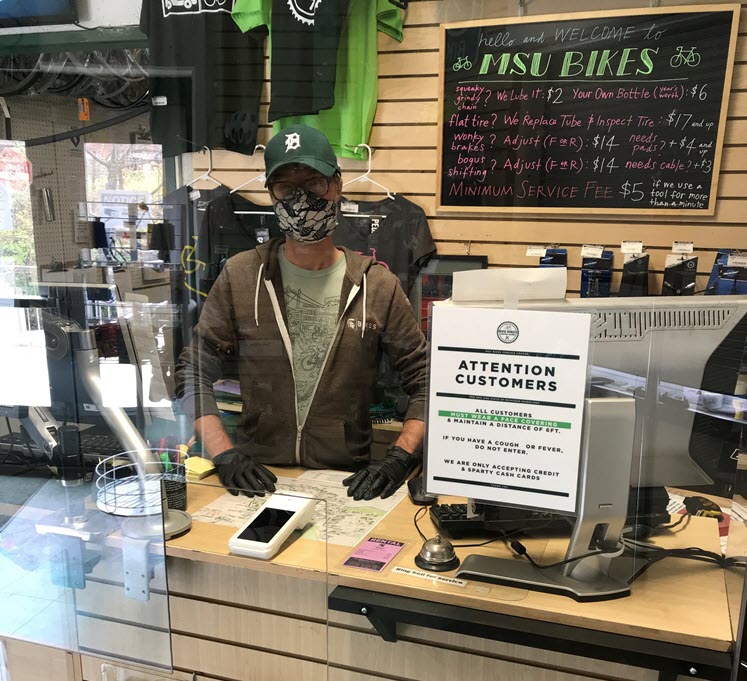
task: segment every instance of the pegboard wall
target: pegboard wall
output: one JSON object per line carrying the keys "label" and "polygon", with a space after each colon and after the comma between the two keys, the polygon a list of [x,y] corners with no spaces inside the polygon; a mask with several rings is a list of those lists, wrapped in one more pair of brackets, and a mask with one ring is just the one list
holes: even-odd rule
{"label": "pegboard wall", "polygon": [[[126,122],[81,138],[77,144],[70,140],[28,148],[27,155],[33,169],[32,200],[36,261],[38,268],[45,268],[54,262],[73,263],[79,258],[80,248],[91,247],[92,243],[75,243],[75,227],[79,203],[86,200],[85,183],[84,142],[130,144],[132,133],[139,132],[148,124],[147,116],[139,116]],[[21,96],[7,99],[11,115],[12,135],[15,140],[27,140],[67,132],[73,129],[105,121],[118,114],[90,102],[91,121],[83,123],[78,121],[77,99],[55,96]],[[40,195],[44,188],[50,188],[53,196],[55,219],[51,222],[46,221]],[[136,288],[140,282],[133,281]]]}

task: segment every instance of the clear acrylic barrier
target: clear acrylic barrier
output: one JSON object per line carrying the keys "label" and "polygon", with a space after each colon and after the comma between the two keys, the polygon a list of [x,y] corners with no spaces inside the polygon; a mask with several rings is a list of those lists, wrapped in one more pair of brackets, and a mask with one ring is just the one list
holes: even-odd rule
{"label": "clear acrylic barrier", "polygon": [[[633,399],[627,432],[606,426],[604,416],[587,408],[582,452],[586,449],[587,462],[582,461],[576,530],[586,522],[588,531],[571,537],[572,552],[566,553],[566,544],[558,543],[537,562],[545,564],[596,551],[607,551],[596,558],[566,567],[566,574],[590,582],[597,569],[631,583],[629,600],[645,599],[655,610],[678,602],[681,613],[660,625],[662,640],[680,635],[697,637],[702,626],[701,598],[708,601],[709,633],[715,646],[732,646],[736,643],[743,590],[745,557],[744,527],[747,514],[740,498],[740,463],[745,411],[744,368],[747,322],[747,301],[743,298],[624,298],[576,300],[559,305],[528,304],[520,306],[592,314],[588,395],[598,407],[620,400]],[[626,493],[627,479],[617,457],[625,457],[632,439],[629,497]],[[625,601],[617,608],[624,619]],[[643,619],[636,624],[649,627],[651,622]],[[620,514],[620,505],[625,499],[628,504]],[[598,511],[607,503],[610,510]]]}
{"label": "clear acrylic barrier", "polygon": [[[522,310],[590,315],[590,338],[575,512],[554,516],[566,520],[565,532],[558,526],[523,531],[519,538],[532,562],[500,543],[474,552],[494,562],[479,564],[492,582],[526,590],[522,607],[544,621],[548,608],[565,623],[603,631],[632,630],[637,637],[719,651],[737,651],[744,588],[745,544],[744,478],[741,474],[745,406],[745,352],[747,337],[747,298],[625,298],[522,302],[506,311],[526,334],[529,322],[517,319]],[[550,506],[518,506],[494,500],[477,511],[498,514],[502,508],[546,513]],[[554,339],[563,333],[563,322],[554,320],[543,336],[546,352],[558,352]],[[475,562],[464,578],[482,580]],[[549,430],[543,443],[552,448],[558,436]],[[632,653],[619,661],[637,666],[638,661]],[[514,361],[542,363],[541,356]],[[729,656],[725,653],[718,666],[729,667]],[[563,656],[547,654],[546,659],[559,663]],[[608,607],[583,600],[609,600]],[[502,309],[501,302],[476,307]],[[546,471],[555,465],[548,453]],[[440,338],[441,345],[456,345]]]}
{"label": "clear acrylic barrier", "polygon": [[592,396],[633,396],[636,407],[636,423],[631,482],[631,507],[624,539],[627,551],[647,569],[632,585],[632,598],[647,598],[664,606],[677,601],[684,611],[668,625],[674,633],[698,634],[703,626],[703,603],[707,602],[709,645],[738,649],[743,605],[746,509],[744,501],[743,457],[746,396],[744,377],[747,318],[747,300],[743,297],[711,298],[624,299],[601,304],[592,344]]}
{"label": "clear acrylic barrier", "polygon": [[60,480],[51,478],[46,469],[0,476],[4,516],[0,529],[0,592],[4,605],[0,619],[0,635],[42,645],[132,662],[167,670],[172,666],[163,520],[160,508],[148,510],[147,524],[131,525],[144,518],[129,518],[102,512],[96,505],[97,488],[92,481],[75,486],[63,486]]}
{"label": "clear acrylic barrier", "polygon": [[[269,560],[231,553],[227,542],[271,496],[232,495],[213,477],[187,486],[187,509],[193,516],[192,529],[169,542],[169,580],[180,595],[169,604],[164,537],[129,537],[134,522],[141,529],[143,518],[121,517],[102,512],[96,504],[115,511],[107,481],[65,489],[56,479],[5,476],[1,480],[5,510],[16,509],[0,530],[0,592],[6,605],[0,620],[0,636],[83,653],[84,669],[107,681],[160,677],[158,670],[171,671],[173,662],[178,668],[241,679],[242,669],[283,670],[327,678],[328,500],[307,496],[309,524],[293,532]],[[291,507],[312,490],[331,489],[329,477],[294,482],[282,475],[272,496],[274,505]],[[87,542],[59,522],[60,516],[85,506]],[[162,528],[162,516],[150,516],[147,525]],[[217,600],[221,604],[205,605],[204,599]],[[171,626],[181,631],[172,641]]]}
{"label": "clear acrylic barrier", "polygon": [[[7,136],[27,142],[0,142],[0,297],[7,301],[40,296],[39,306],[0,312],[0,405],[45,405],[60,423],[77,423],[88,431],[88,463],[121,450],[97,450],[91,441],[112,434],[75,381],[69,358],[87,337],[67,323],[73,319],[96,339],[104,407],[123,408],[140,436],[163,451],[191,442],[193,419],[177,412],[179,372],[191,340],[218,340],[225,349],[234,334],[220,326],[233,313],[206,315],[208,294],[232,257],[280,235],[264,179],[263,145],[292,119],[273,121],[288,90],[301,105],[336,81],[337,105],[303,121],[323,130],[336,145],[346,199],[334,242],[372,256],[400,277],[404,290],[432,249],[458,267],[533,268],[542,244],[567,252],[568,295],[611,295],[622,289],[620,252],[607,282],[582,274],[582,241],[603,240],[615,251],[621,239],[650,239],[646,292],[667,291],[667,248],[673,239],[695,239],[692,288],[701,292],[716,249],[739,248],[745,201],[741,154],[745,141],[743,94],[733,94],[723,120],[699,121],[722,91],[708,58],[696,67],[689,37],[668,3],[584,0],[454,0],[399,2],[278,2],[271,26],[242,33],[224,0],[146,0],[141,3],[89,3],[79,18],[87,33],[69,25],[53,43],[6,28],[2,69]],[[0,551],[0,604],[0,634],[82,652],[85,681],[325,678],[330,664],[333,678],[530,678],[558,670],[593,678],[637,678],[636,657],[621,651],[615,662],[513,640],[488,641],[484,631],[431,630],[426,606],[463,605],[486,614],[529,616],[539,628],[580,630],[578,648],[597,635],[625,634],[651,648],[678,643],[711,659],[733,647],[742,609],[747,512],[743,429],[745,409],[732,358],[692,371],[702,356],[701,340],[730,323],[720,313],[671,311],[671,300],[598,299],[589,305],[610,305],[591,347],[586,398],[636,401],[632,433],[619,424],[586,431],[585,505],[603,513],[554,515],[552,532],[540,522],[520,537],[530,556],[543,566],[588,552],[605,554],[561,565],[562,573],[590,583],[618,549],[648,565],[620,600],[583,604],[564,596],[419,570],[414,561],[423,542],[413,523],[415,508],[406,498],[395,508],[350,505],[335,475],[280,469],[277,497],[304,490],[316,500],[315,524],[289,539],[270,561],[230,554],[227,541],[262,501],[228,496],[215,475],[187,487],[192,529],[164,543],[161,533],[145,541],[125,531],[131,520],[103,510],[138,510],[140,487],[116,489],[124,468],[114,464],[83,487],[66,490],[54,479],[14,475],[10,465],[43,460],[44,443],[34,439],[26,453],[6,437],[0,416]],[[602,34],[617,35],[615,9],[662,13],[648,20],[667,36],[653,48],[666,68],[665,42],[683,36],[681,72],[699,81],[673,114],[665,101],[641,101],[640,113],[660,119],[652,133],[672,144],[663,158],[703,156],[678,178],[685,182],[721,177],[715,210],[689,215],[623,213],[600,217],[611,190],[634,198],[639,181],[660,175],[634,166],[618,184],[601,171],[577,188],[600,199],[574,211],[484,213],[438,209],[447,183],[434,170],[450,145],[438,132],[459,106],[438,84],[477,77],[478,105],[464,100],[464,112],[485,131],[463,129],[464,149],[452,148],[455,184],[505,196],[536,192],[537,204],[565,206],[556,190],[573,185],[521,163],[530,159],[596,162],[574,143],[596,148],[595,129],[580,130],[566,149],[531,144],[553,130],[534,117],[584,117],[610,109],[590,96],[608,97],[629,75],[612,73],[628,45],[638,55],[642,37],[628,34],[606,52],[569,15],[603,6]],[[205,361],[202,390],[213,384],[230,441],[267,445],[301,424],[287,393],[291,380],[264,291],[244,290],[250,310],[234,316],[240,343],[220,375],[244,384],[216,386],[215,356]],[[328,612],[327,595],[340,583],[363,592],[416,599],[427,616],[398,628],[399,644],[384,642],[363,612]],[[480,41],[493,71],[512,71],[505,82],[465,64],[460,36],[439,55],[442,23],[486,20]],[[560,34],[570,61],[582,52],[591,72],[562,88],[542,77],[525,95],[521,63],[562,62],[563,47],[551,48]],[[362,373],[339,389],[345,398],[371,394],[373,422],[403,414],[389,370],[374,391]],[[348,354],[356,374],[362,356],[381,350],[374,285],[362,291],[364,315],[344,314],[344,329],[361,329],[361,355]],[[284,304],[292,344],[316,352],[317,324],[337,307],[290,304]],[[381,572],[343,563],[368,536],[404,544]],[[90,518],[102,517],[101,541],[58,533],[65,520],[45,517],[82,501]],[[527,565],[508,543],[487,534],[453,541],[462,561],[471,553]],[[600,120],[600,171],[620,163],[618,144],[636,131],[604,130]],[[506,19],[558,13],[543,33],[520,38]],[[328,51],[338,57],[336,78],[298,78]],[[351,414],[330,413],[324,381],[313,401],[346,432]],[[697,151],[685,143],[710,124],[716,141]],[[374,427],[372,454],[380,457],[395,438]],[[321,30],[335,45],[311,44],[294,37]],[[365,426],[359,442],[341,434],[364,457],[371,443]],[[418,524],[428,539],[439,531],[426,511]],[[436,274],[431,293],[446,293],[451,278]],[[288,50],[269,82],[267,69],[291,37]],[[246,413],[258,407],[272,418],[261,425]],[[735,64],[733,86],[744,82],[745,64]],[[160,498],[160,489],[145,479],[145,495]],[[649,90],[645,77],[627,92],[632,95]],[[702,678],[722,678],[723,666],[702,672]],[[442,496],[440,504],[463,504],[466,498]],[[685,321],[668,336],[657,327]],[[682,664],[673,674],[700,676]],[[343,7],[345,21],[325,21]],[[705,553],[661,553],[695,547]],[[261,359],[247,372],[245,358]],[[733,348],[744,349],[744,329]]]}
{"label": "clear acrylic barrier", "polygon": [[[191,531],[169,541],[169,578],[172,591],[180,593],[172,602],[172,626],[181,633],[173,638],[175,667],[224,678],[242,678],[250,667],[261,678],[327,678],[328,623],[329,536],[338,537],[336,519],[330,512],[340,496],[333,493],[333,474],[327,471],[307,472],[297,469],[273,468],[278,477],[275,493],[249,496],[239,489],[235,496],[221,485],[215,474],[188,485],[188,510],[192,517]],[[270,540],[248,548],[229,542],[265,503],[288,509],[289,514],[304,503],[308,502],[305,518],[297,517],[303,526],[292,531],[279,547],[274,546],[273,530],[263,534],[261,528],[289,518],[283,511],[252,526],[246,537]],[[263,554],[265,545],[270,546],[264,558],[237,552],[258,550]],[[204,600],[217,601],[215,605],[205,605]]]}

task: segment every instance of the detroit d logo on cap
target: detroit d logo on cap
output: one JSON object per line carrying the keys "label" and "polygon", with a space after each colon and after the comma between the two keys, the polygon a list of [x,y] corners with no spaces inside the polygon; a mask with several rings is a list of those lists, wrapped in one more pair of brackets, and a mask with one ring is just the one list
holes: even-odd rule
{"label": "detroit d logo on cap", "polygon": [[502,322],[497,329],[497,336],[500,341],[506,344],[514,343],[519,337],[519,330],[516,324],[512,322]]}
{"label": "detroit d logo on cap", "polygon": [[286,134],[286,153],[300,148],[301,141],[299,133],[293,133],[289,134]]}
{"label": "detroit d logo on cap", "polygon": [[312,27],[315,22],[315,15],[323,0],[287,0],[289,8],[297,20]]}

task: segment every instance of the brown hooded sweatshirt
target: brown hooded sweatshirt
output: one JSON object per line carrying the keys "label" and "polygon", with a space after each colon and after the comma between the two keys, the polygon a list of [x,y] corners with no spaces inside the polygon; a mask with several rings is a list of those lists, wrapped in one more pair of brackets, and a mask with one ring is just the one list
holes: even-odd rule
{"label": "brown hooded sweatshirt", "polygon": [[372,432],[369,412],[382,352],[387,354],[411,402],[405,419],[424,420],[426,393],[426,341],[396,275],[370,258],[342,248],[346,262],[337,329],[320,374],[305,423],[298,422],[292,355],[278,255],[283,240],[277,239],[229,259],[205,302],[192,344],[181,354],[176,377],[178,395],[186,412],[194,418],[219,413],[212,386],[221,376],[223,358],[238,355],[243,408],[236,443],[245,446],[262,464],[299,465],[311,468],[355,469],[369,460]]}

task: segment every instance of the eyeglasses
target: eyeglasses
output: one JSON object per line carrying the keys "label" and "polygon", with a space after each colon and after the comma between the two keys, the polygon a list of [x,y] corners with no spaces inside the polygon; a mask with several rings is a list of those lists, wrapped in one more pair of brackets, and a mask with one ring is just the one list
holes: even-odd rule
{"label": "eyeglasses", "polygon": [[302,188],[307,193],[319,197],[326,195],[328,193],[332,180],[320,175],[311,178],[299,184],[289,181],[285,181],[269,182],[268,187],[273,197],[278,201],[287,200],[293,197],[298,187]]}

